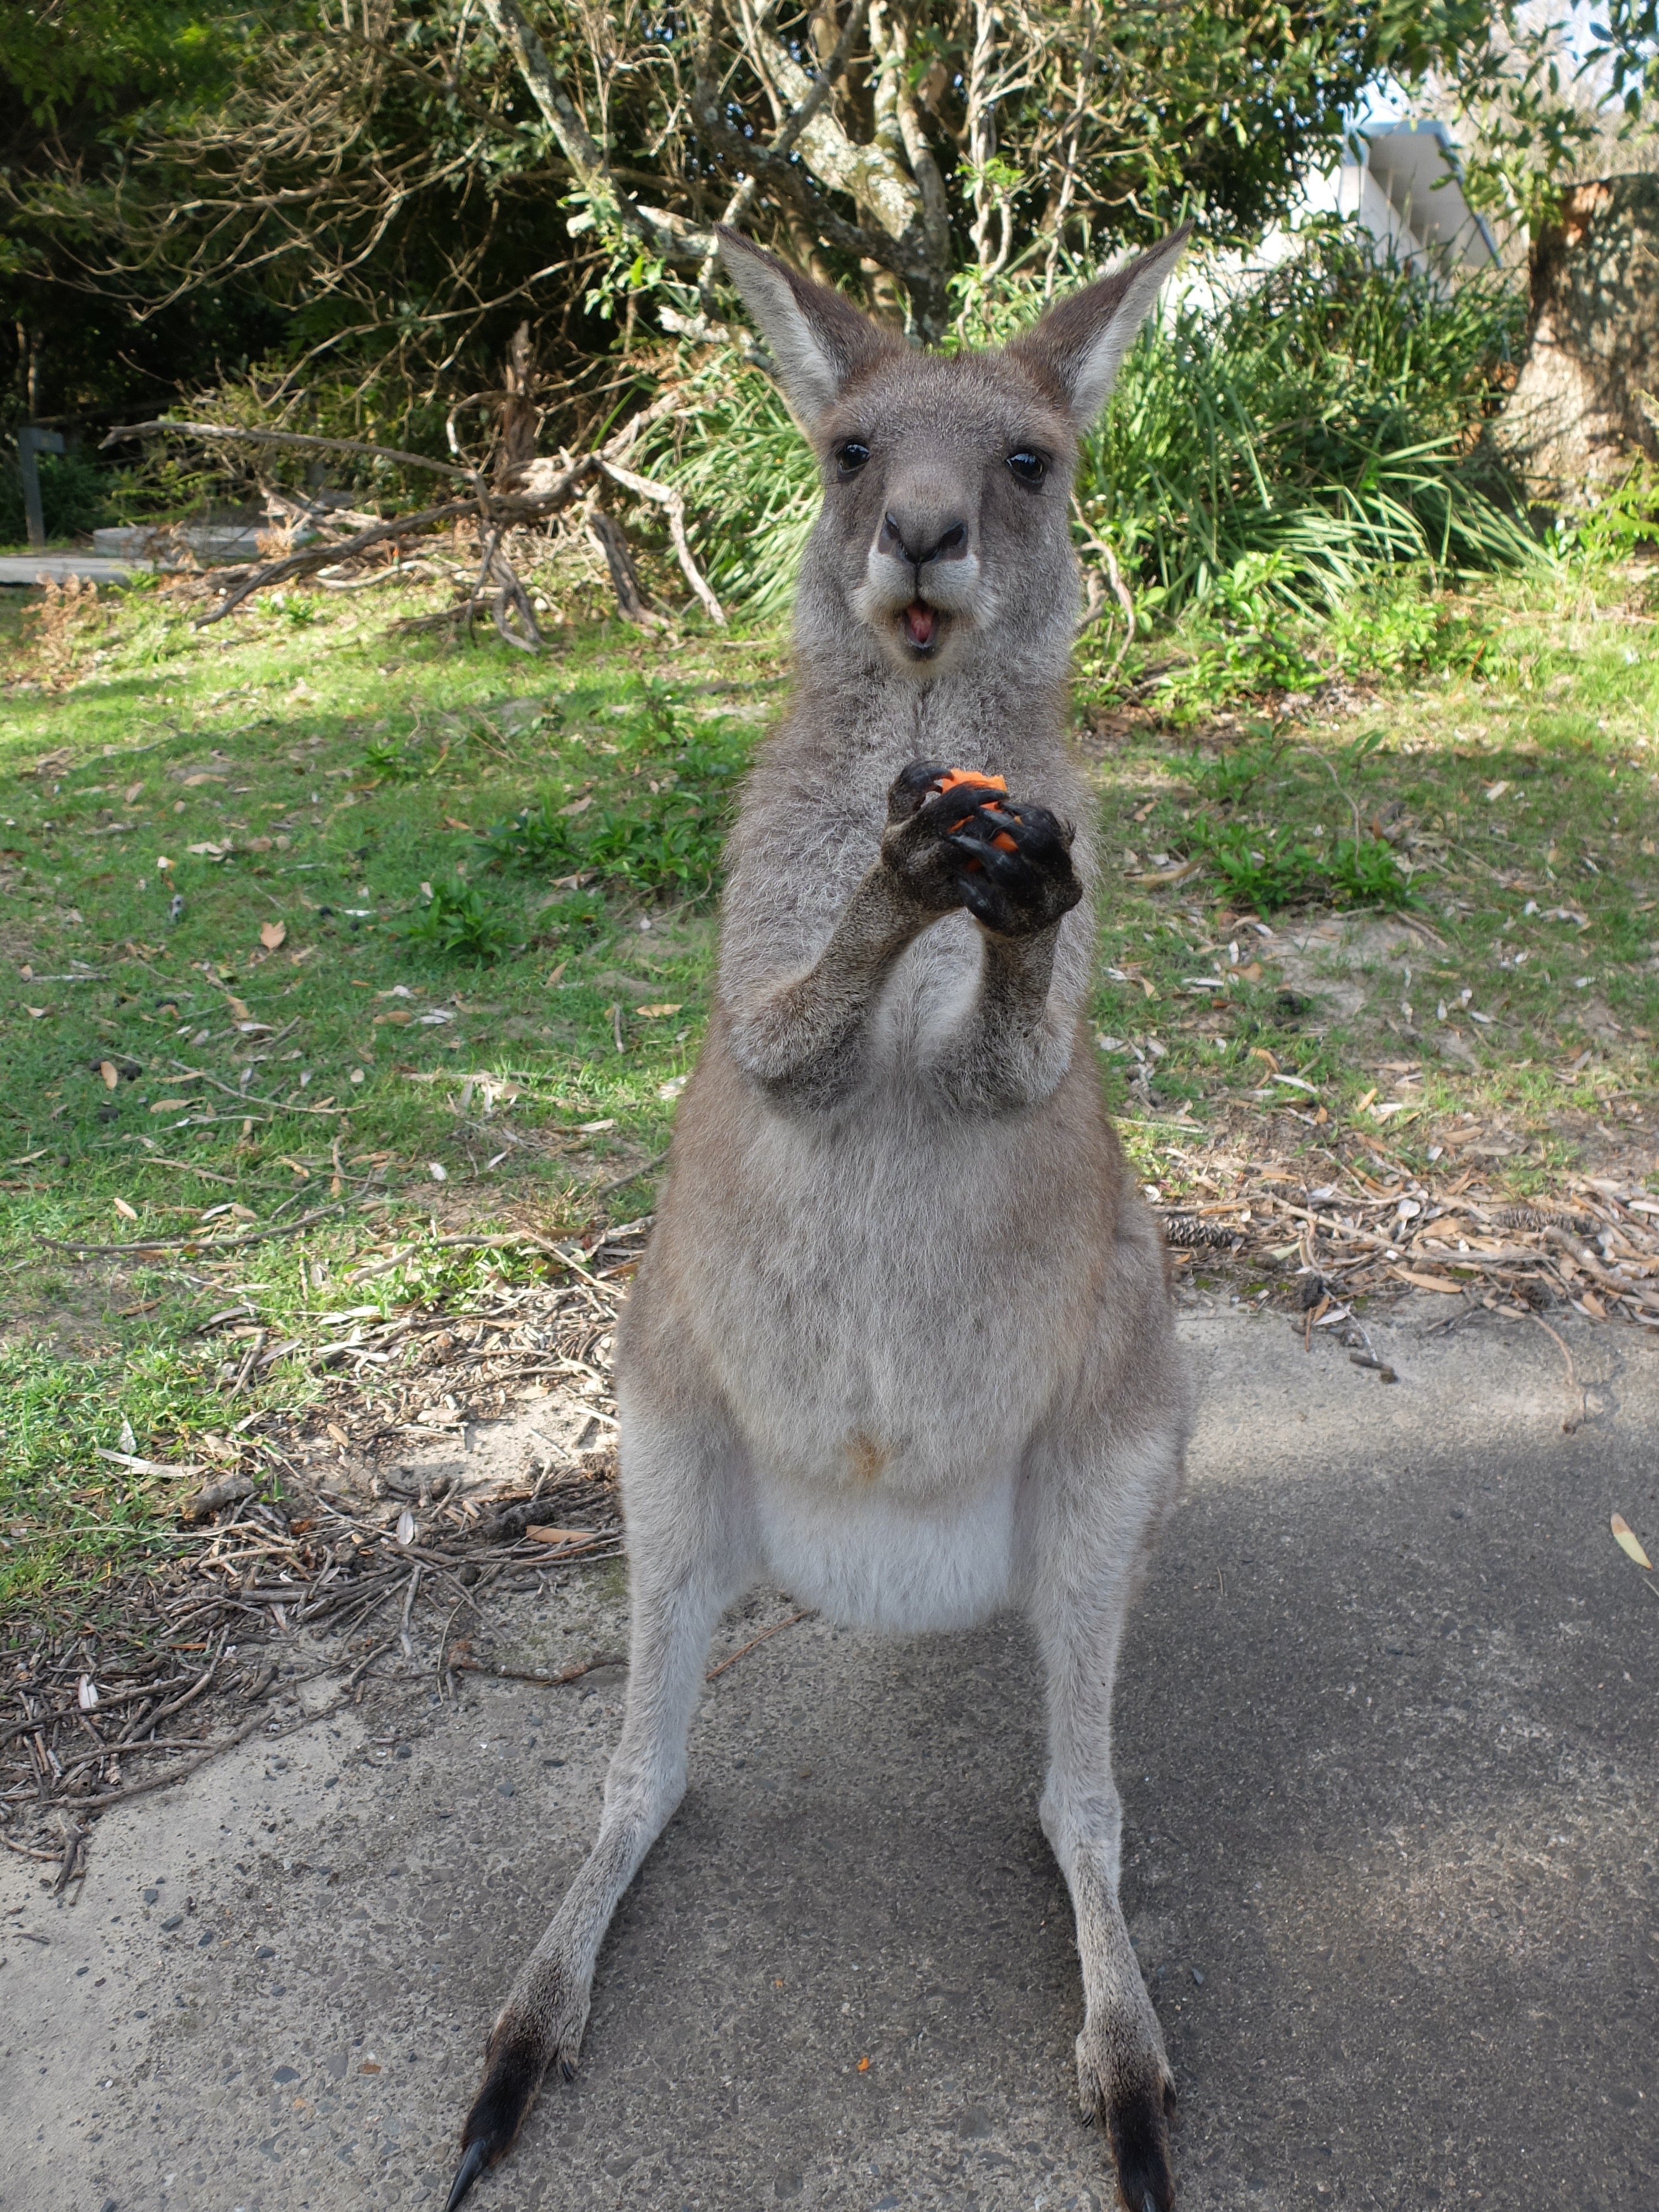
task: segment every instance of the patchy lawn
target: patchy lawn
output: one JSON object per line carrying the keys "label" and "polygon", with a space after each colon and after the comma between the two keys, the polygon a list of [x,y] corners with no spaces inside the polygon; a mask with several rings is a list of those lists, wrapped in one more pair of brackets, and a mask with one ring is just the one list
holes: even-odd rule
{"label": "patchy lawn", "polygon": [[[352,1308],[387,1319],[569,1269],[605,1225],[642,1216],[708,1011],[720,842],[743,765],[784,696],[782,631],[565,629],[544,657],[398,638],[385,625],[417,600],[289,592],[198,633],[187,600],[144,588],[42,626],[0,610],[9,684],[0,712],[0,1001],[6,1076],[0,1253],[9,1291],[0,1362],[0,1600],[22,1611],[77,1572],[167,1553],[177,1492],[143,1462],[238,1463],[265,1422],[301,1416],[325,1387],[314,1351]],[[1416,1189],[1477,1166],[1494,1199],[1565,1193],[1587,1173],[1650,1192],[1655,1160],[1659,653],[1643,573],[1514,582],[1381,631],[1168,639],[1085,676],[1079,714],[1115,874],[1103,902],[1098,1021],[1102,1072],[1146,1177],[1168,1201],[1223,1204],[1249,1163],[1305,1161],[1306,1182],[1352,1165],[1376,1188]]]}

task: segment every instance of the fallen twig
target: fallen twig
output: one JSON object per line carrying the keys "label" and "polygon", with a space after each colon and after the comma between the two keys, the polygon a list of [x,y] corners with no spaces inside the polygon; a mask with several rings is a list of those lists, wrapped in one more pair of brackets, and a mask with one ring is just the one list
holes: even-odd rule
{"label": "fallen twig", "polygon": [[127,1801],[169,1786],[183,1779],[212,1759],[232,1748],[268,1723],[263,1711],[227,1737],[163,1774],[92,1797],[66,1799],[66,1803],[76,1812],[100,1811],[116,1802]]}
{"label": "fallen twig", "polygon": [[626,1654],[603,1653],[583,1663],[556,1674],[491,1665],[473,1658],[453,1657],[448,1663],[452,1670],[477,1673],[499,1679],[521,1680],[547,1686],[561,1686],[574,1681],[590,1673],[608,1666],[627,1666]]}
{"label": "fallen twig", "polygon": [[662,1167],[669,1158],[669,1148],[665,1148],[637,1167],[601,1185],[588,1194],[589,1198],[597,1200],[605,1198]]}
{"label": "fallen twig", "polygon": [[705,1681],[712,1681],[759,1645],[786,1629],[813,1615],[815,1608],[804,1608],[769,1627],[706,1674]]}
{"label": "fallen twig", "polygon": [[1571,1352],[1563,1338],[1536,1313],[1529,1316],[1555,1343],[1561,1352],[1566,1364],[1569,1391],[1577,1395],[1578,1404],[1577,1413],[1563,1417],[1560,1425],[1564,1433],[1573,1434],[1588,1417],[1588,1401],[1583,1388],[1577,1380]]}
{"label": "fallen twig", "polygon": [[296,1233],[322,1219],[343,1212],[343,1202],[317,1208],[289,1224],[224,1239],[199,1236],[138,1241],[123,1244],[96,1245],[41,1237],[40,1242],[54,1249],[85,1256],[126,1256],[166,1251],[191,1249],[205,1253],[228,1252]]}

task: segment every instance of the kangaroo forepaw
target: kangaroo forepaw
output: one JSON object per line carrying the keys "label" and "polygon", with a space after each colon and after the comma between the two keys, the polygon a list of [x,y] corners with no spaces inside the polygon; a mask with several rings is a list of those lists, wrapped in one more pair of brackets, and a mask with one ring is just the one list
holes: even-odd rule
{"label": "kangaroo forepaw", "polygon": [[[469,2112],[462,2132],[463,2154],[446,2206],[446,2212],[455,2212],[484,2168],[498,2161],[514,2142],[531,2107],[549,2062],[550,2054],[542,2038],[531,2033],[511,2031],[492,2040],[484,2081]],[[557,2054],[565,2079],[573,2078],[574,2067],[563,2054]]]}
{"label": "kangaroo forepaw", "polygon": [[933,914],[964,907],[991,931],[1011,938],[1035,934],[1057,921],[1083,895],[1069,858],[1073,830],[1047,809],[1012,800],[998,779],[942,769],[935,763],[917,761],[902,770],[890,789],[888,823],[882,842],[883,861],[913,900]]}
{"label": "kangaroo forepaw", "polygon": [[1073,832],[1046,807],[1021,805],[994,798],[981,801],[969,819],[953,830],[948,842],[957,853],[962,901],[976,920],[995,934],[1010,937],[1032,936],[1058,922],[1082,896],[1082,887],[1069,857]]}

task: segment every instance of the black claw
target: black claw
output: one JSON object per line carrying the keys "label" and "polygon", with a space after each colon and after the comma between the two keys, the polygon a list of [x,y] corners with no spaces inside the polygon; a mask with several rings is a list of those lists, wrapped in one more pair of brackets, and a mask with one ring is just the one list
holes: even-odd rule
{"label": "black claw", "polygon": [[444,2212],[455,2212],[488,2163],[488,2151],[483,2141],[474,2141],[466,2148],[460,2166],[456,2173]]}
{"label": "black claw", "polygon": [[890,787],[888,797],[890,822],[902,822],[917,811],[927,799],[933,785],[950,771],[943,763],[917,760],[902,769]]}
{"label": "black claw", "polygon": [[485,2080],[470,2111],[463,2132],[464,2155],[445,2212],[455,2212],[480,2172],[503,2156],[515,2137],[532,2103],[548,2060],[532,2034],[510,2033],[489,2051]]}
{"label": "black claw", "polygon": [[941,835],[949,836],[954,830],[977,827],[983,814],[1002,799],[1002,794],[980,787],[958,787],[948,792],[937,794],[928,799],[918,815],[924,827],[933,827]]}
{"label": "black claw", "polygon": [[1016,811],[1007,808],[1006,801],[1002,809],[988,810],[997,828],[1010,836],[1022,851],[1039,859],[1067,851],[1072,841],[1063,823],[1048,809],[1038,805],[1024,806]]}
{"label": "black claw", "polygon": [[966,830],[951,835],[946,842],[969,856],[977,867],[994,876],[1000,883],[1012,889],[1017,885],[1033,890],[1039,879],[1030,862],[1019,854],[1008,854],[982,836]]}

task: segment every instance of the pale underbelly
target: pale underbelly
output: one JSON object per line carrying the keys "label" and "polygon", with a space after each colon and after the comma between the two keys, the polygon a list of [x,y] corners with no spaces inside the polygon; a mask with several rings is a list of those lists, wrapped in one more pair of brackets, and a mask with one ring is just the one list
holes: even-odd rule
{"label": "pale underbelly", "polygon": [[964,1627],[984,1620],[1008,1605],[1015,1593],[1015,1474],[1012,1471],[977,1488],[922,1506],[872,1487],[860,1491],[807,1486],[757,1468],[755,1491],[760,1534],[768,1570],[779,1586],[836,1623],[910,1632]]}

